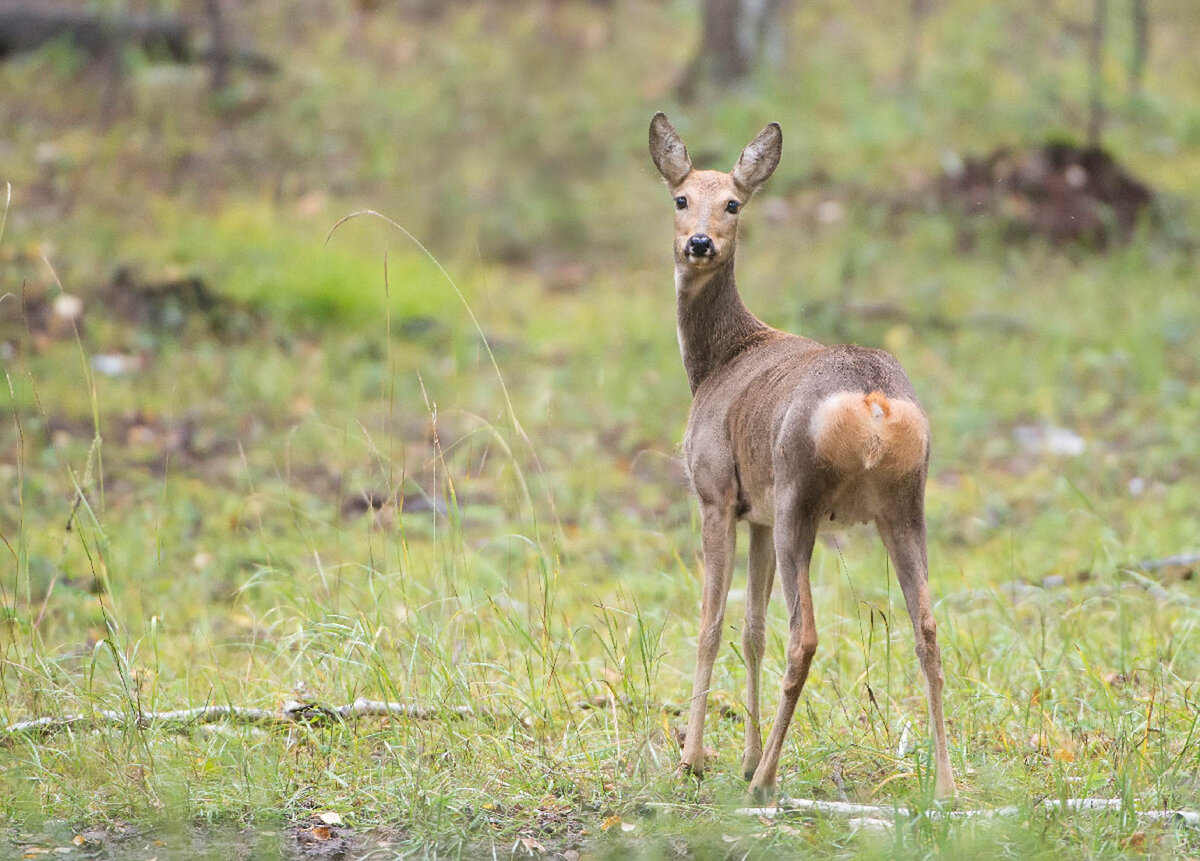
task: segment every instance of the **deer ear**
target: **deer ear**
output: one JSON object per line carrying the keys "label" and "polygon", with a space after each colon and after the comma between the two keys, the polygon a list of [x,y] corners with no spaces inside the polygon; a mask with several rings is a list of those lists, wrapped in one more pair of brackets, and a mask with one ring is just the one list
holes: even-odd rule
{"label": "deer ear", "polygon": [[751,194],[755,191],[772,175],[780,160],[782,152],[782,135],[780,126],[776,123],[769,123],[743,151],[731,174],[737,185]]}
{"label": "deer ear", "polygon": [[677,187],[692,170],[692,164],[685,146],[665,114],[658,112],[653,117],[649,132],[649,147],[652,158],[659,172],[671,187]]}

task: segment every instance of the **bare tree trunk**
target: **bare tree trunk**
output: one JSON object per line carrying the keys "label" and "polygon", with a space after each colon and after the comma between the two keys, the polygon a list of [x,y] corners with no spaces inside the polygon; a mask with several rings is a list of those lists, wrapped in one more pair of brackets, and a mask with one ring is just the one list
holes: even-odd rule
{"label": "bare tree trunk", "polygon": [[1103,94],[1103,62],[1106,33],[1107,0],[1093,0],[1093,19],[1090,34],[1088,58],[1090,77],[1090,91],[1087,130],[1087,143],[1090,148],[1100,148],[1105,118],[1105,110]]}
{"label": "bare tree trunk", "polygon": [[924,20],[929,13],[930,0],[910,0],[909,8],[907,41],[901,74],[901,78],[905,88],[911,90],[915,88],[920,62],[920,41]]}
{"label": "bare tree trunk", "polygon": [[772,66],[778,66],[786,56],[788,44],[788,25],[790,13],[794,5],[794,0],[759,0],[762,7],[757,19],[755,51],[758,59]]}
{"label": "bare tree trunk", "polygon": [[744,7],[742,0],[704,0],[704,22],[701,49],[712,79],[721,86],[734,83],[746,75],[750,67],[750,59],[742,38]]}
{"label": "bare tree trunk", "polygon": [[206,11],[210,26],[211,36],[211,75],[210,86],[213,93],[218,93],[226,89],[229,83],[229,62],[231,55],[227,28],[220,0],[206,0]]}
{"label": "bare tree trunk", "polygon": [[699,48],[678,86],[678,94],[685,102],[693,99],[700,87],[710,84],[719,88],[732,86],[744,81],[763,58],[777,59],[784,54],[784,25],[794,0],[702,0],[703,27]]}
{"label": "bare tree trunk", "polygon": [[1141,95],[1145,70],[1148,61],[1150,49],[1150,23],[1149,0],[1131,0],[1131,11],[1133,35],[1133,43],[1129,71],[1129,84],[1132,95]]}

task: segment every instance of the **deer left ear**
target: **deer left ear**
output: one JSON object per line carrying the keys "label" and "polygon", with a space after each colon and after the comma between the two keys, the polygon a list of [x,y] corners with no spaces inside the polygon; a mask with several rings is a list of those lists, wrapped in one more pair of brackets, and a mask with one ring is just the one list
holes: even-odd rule
{"label": "deer left ear", "polygon": [[778,165],[782,152],[782,134],[780,126],[776,123],[769,123],[743,151],[731,174],[736,184],[749,194],[753,194],[772,174]]}

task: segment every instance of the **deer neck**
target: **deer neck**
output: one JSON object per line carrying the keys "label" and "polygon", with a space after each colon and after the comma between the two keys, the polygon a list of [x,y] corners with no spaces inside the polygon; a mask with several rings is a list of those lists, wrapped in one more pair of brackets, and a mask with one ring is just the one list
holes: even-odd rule
{"label": "deer neck", "polygon": [[716,370],[746,349],[754,340],[754,336],[768,328],[751,313],[742,302],[735,283],[733,261],[712,272],[698,275],[687,272],[681,265],[676,267],[677,319],[678,335],[682,356],[692,393]]}

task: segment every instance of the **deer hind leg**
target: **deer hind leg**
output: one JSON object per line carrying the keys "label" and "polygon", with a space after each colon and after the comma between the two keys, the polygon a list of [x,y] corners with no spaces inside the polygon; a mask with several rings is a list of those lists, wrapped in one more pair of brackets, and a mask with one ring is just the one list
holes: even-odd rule
{"label": "deer hind leg", "polygon": [[748,583],[742,643],[747,672],[747,706],[749,713],[746,723],[745,745],[742,769],[747,781],[752,778],[762,757],[761,714],[760,709],[760,666],[765,647],[766,628],[765,617],[774,581],[776,557],[771,527],[751,524],[750,532]]}
{"label": "deer hind leg", "polygon": [[774,792],[782,746],[816,651],[817,639],[809,574],[809,568],[817,531],[817,516],[795,501],[779,507],[777,513],[774,537],[779,573],[789,611],[789,635],[787,651],[787,665],[783,682],[782,693],[775,720],[751,783],[750,792],[761,801]]}
{"label": "deer hind leg", "polygon": [[944,677],[928,586],[928,568],[923,507],[918,500],[914,515],[893,520],[878,519],[877,524],[882,539],[892,560],[914,629],[916,650],[926,681],[930,725],[935,742],[936,792],[939,797],[953,797],[955,793],[954,777],[948,754],[942,696]]}
{"label": "deer hind leg", "polygon": [[681,765],[684,770],[698,776],[703,774],[705,756],[703,740],[705,716],[713,666],[719,648],[736,540],[736,520],[731,506],[722,506],[701,503],[702,537],[705,572],[695,674]]}

